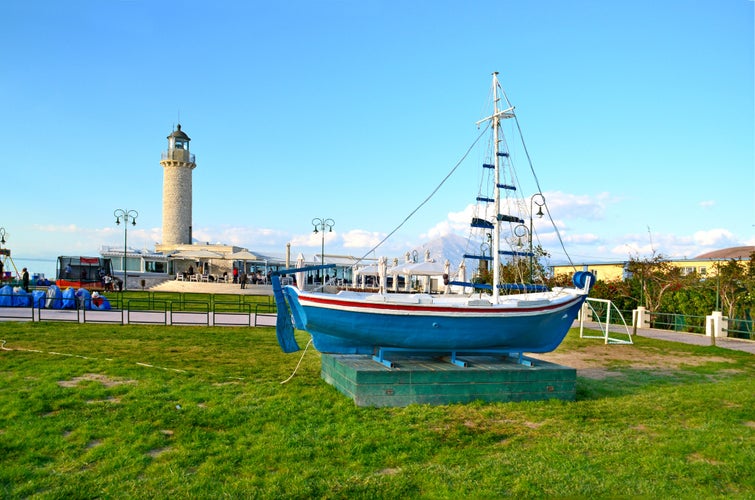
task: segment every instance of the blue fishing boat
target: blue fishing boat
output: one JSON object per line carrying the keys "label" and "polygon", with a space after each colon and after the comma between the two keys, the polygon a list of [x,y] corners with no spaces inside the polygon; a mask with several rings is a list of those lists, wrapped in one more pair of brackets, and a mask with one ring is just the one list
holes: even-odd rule
{"label": "blue fishing boat", "polygon": [[[482,167],[491,187],[475,198],[479,209],[472,218],[470,232],[481,232],[482,252],[464,254],[465,259],[474,259],[492,280],[459,280],[444,276],[447,284],[444,294],[399,293],[386,287],[387,259],[380,259],[380,285],[377,293],[345,290],[334,293],[319,291],[305,291],[294,286],[281,287],[278,275],[296,272],[302,269],[286,269],[273,276],[273,285],[278,307],[278,339],[285,353],[300,349],[293,336],[293,326],[311,334],[314,348],[324,353],[373,355],[376,360],[391,366],[386,356],[391,352],[448,354],[454,363],[464,363],[456,357],[465,354],[498,353],[522,358],[524,352],[541,353],[556,349],[574,322],[592,286],[594,275],[580,270],[573,275],[573,286],[548,289],[541,283],[501,283],[502,259],[527,259],[532,267],[532,223],[527,230],[524,215],[513,213],[514,209],[526,209],[526,203],[517,200],[518,178],[507,170],[512,168],[507,142],[502,135],[501,121],[517,118],[500,85],[497,73],[493,73],[492,114],[477,123],[493,133],[489,159]],[[530,250],[518,248],[511,242],[524,234],[529,236]],[[538,208],[545,206],[544,196],[538,193]]]}

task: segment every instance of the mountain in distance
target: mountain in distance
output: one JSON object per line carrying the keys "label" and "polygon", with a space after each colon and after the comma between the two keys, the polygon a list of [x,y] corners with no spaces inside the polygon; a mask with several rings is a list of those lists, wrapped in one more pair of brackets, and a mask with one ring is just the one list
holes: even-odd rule
{"label": "mountain in distance", "polygon": [[447,259],[449,261],[452,269],[457,269],[463,260],[463,256],[466,251],[467,243],[467,238],[454,234],[449,234],[429,241],[413,249],[417,254],[418,261],[424,260],[426,252],[429,248],[431,258],[438,262],[444,263]]}

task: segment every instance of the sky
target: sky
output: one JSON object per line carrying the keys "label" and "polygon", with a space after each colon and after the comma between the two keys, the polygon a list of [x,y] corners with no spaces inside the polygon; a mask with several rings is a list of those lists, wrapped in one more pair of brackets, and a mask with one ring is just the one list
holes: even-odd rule
{"label": "sky", "polygon": [[[542,192],[570,259],[578,263],[616,261],[659,254],[671,258],[691,258],[710,250],[755,244],[754,3],[750,0],[641,0],[626,2],[574,0],[389,1],[385,0],[235,1],[74,0],[70,1],[7,0],[0,5],[0,131],[3,209],[0,222],[14,258],[39,264],[58,255],[96,255],[102,245],[123,246],[124,228],[115,224],[115,209],[138,210],[137,226],[128,226],[128,247],[151,249],[161,241],[162,179],[160,157],[177,122],[190,137],[197,165],[193,173],[193,236],[200,242],[233,244],[258,252],[283,255],[288,242],[294,254],[317,255],[323,242],[313,231],[313,218],[330,218],[336,223],[325,239],[326,252],[362,256],[400,225],[441,182],[480,134],[475,123],[485,116],[492,72],[496,70],[517,117]],[[449,232],[466,233],[478,164],[460,169],[373,254],[394,257]],[[566,258],[552,231],[537,219],[538,239],[558,262]]]}

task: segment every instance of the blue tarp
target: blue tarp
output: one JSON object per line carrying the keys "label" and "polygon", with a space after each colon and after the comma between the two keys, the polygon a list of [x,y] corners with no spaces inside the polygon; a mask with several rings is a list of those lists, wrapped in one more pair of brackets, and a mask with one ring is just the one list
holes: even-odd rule
{"label": "blue tarp", "polygon": [[45,305],[46,308],[58,309],[62,309],[62,292],[57,285],[51,285],[48,289],[46,294],[47,298]]}
{"label": "blue tarp", "polygon": [[32,292],[32,300],[34,308],[43,308],[46,306],[46,302],[47,294],[43,291],[36,290]]}
{"label": "blue tarp", "polygon": [[19,287],[14,288],[9,285],[4,285],[0,290],[0,307],[27,307],[31,305],[31,295]]}
{"label": "blue tarp", "polygon": [[4,285],[0,290],[0,307],[11,307],[13,299],[13,291],[11,285]]}
{"label": "blue tarp", "polygon": [[98,293],[93,296],[88,290],[68,288],[63,291],[56,285],[50,285],[46,291],[35,290],[29,294],[19,287],[14,288],[9,285],[5,285],[0,290],[0,307],[29,307],[59,309],[76,309],[77,305],[83,308],[95,310],[111,310],[111,305],[108,299]]}
{"label": "blue tarp", "polygon": [[12,304],[15,307],[29,307],[31,304],[31,295],[23,289],[19,288],[15,288],[13,291]]}
{"label": "blue tarp", "polygon": [[76,300],[75,290],[72,288],[68,288],[62,292],[62,304],[61,309],[75,309],[77,304],[77,298]]}
{"label": "blue tarp", "polygon": [[91,309],[96,310],[110,310],[111,306],[109,300],[105,297],[100,295],[100,296],[92,298]]}
{"label": "blue tarp", "polygon": [[77,296],[77,301],[81,309],[91,309],[91,293],[87,290],[83,288],[79,288],[75,293],[76,298]]}

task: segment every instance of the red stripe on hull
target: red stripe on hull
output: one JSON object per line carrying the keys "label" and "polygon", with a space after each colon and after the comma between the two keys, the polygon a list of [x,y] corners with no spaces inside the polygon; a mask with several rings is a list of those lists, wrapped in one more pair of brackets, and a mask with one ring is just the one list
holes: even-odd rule
{"label": "red stripe on hull", "polygon": [[504,308],[495,306],[477,307],[460,306],[458,307],[430,305],[417,305],[386,303],[370,303],[358,301],[341,300],[307,296],[299,294],[299,299],[302,305],[320,304],[338,308],[347,307],[352,309],[373,310],[405,312],[450,313],[497,313],[528,313],[548,311],[561,308],[570,305],[581,297],[577,296],[568,301],[546,306],[539,306],[530,308],[524,307],[508,307]]}

